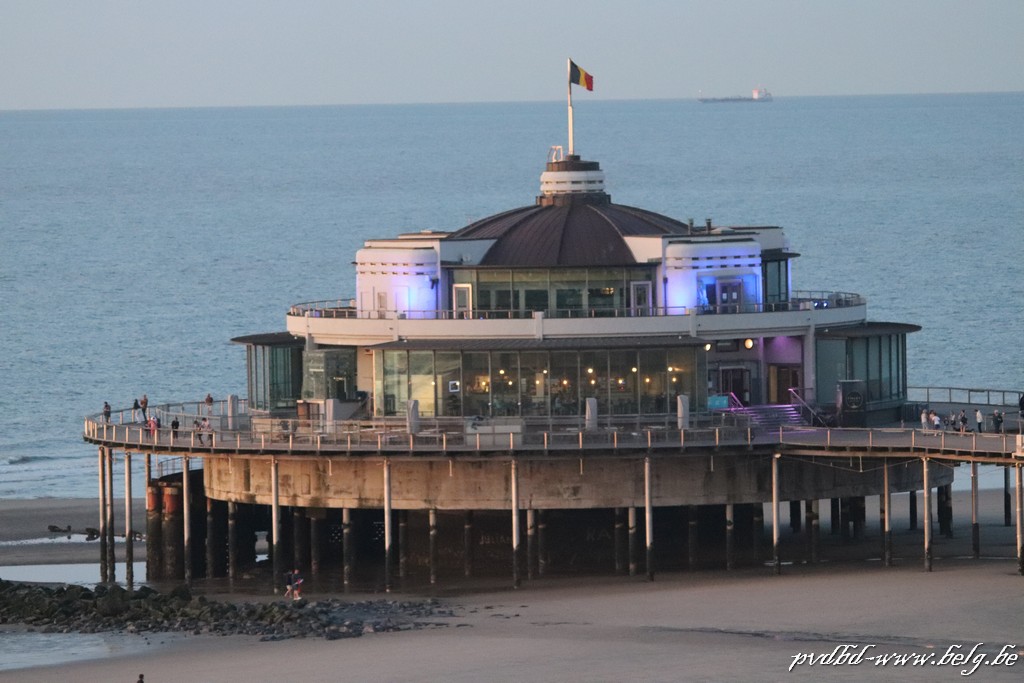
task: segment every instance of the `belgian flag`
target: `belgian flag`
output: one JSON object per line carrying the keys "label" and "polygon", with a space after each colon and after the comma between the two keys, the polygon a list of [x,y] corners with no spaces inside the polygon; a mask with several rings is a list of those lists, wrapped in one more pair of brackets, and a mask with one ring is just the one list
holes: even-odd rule
{"label": "belgian flag", "polygon": [[593,91],[593,76],[578,66],[570,60],[570,73],[569,80],[571,84],[576,84],[584,87],[589,91]]}

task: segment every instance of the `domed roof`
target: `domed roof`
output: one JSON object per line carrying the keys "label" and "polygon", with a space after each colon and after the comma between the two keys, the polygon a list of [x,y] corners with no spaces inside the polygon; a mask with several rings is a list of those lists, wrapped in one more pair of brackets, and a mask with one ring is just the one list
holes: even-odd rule
{"label": "domed roof", "polygon": [[549,161],[542,177],[542,192],[535,205],[518,208],[479,220],[451,234],[448,239],[481,240],[496,240],[479,265],[520,267],[587,266],[624,266],[638,263],[623,238],[630,236],[660,236],[668,234],[689,234],[690,228],[687,224],[665,216],[638,208],[614,204],[603,189],[603,176],[597,163],[582,161],[576,156],[569,156],[565,160]]}

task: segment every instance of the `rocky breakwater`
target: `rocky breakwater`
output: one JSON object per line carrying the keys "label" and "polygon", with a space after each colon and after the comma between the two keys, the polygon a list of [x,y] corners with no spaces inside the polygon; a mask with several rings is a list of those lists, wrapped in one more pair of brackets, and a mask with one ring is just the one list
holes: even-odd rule
{"label": "rocky breakwater", "polygon": [[367,633],[408,630],[448,625],[454,611],[434,600],[416,601],[373,600],[350,602],[334,599],[313,601],[229,602],[210,600],[203,596],[193,596],[187,587],[181,586],[164,594],[145,586],[130,592],[119,586],[96,585],[93,589],[72,584],[56,587],[0,581],[0,624],[22,624],[44,633],[86,633],[109,632],[140,633],[179,632],[197,635],[205,634],[258,636],[263,640],[280,640],[299,637],[322,637],[330,640],[362,636]]}

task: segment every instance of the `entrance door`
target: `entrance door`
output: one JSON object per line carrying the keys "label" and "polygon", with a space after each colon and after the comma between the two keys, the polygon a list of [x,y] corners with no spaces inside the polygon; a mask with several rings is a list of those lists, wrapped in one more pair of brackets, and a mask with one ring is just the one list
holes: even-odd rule
{"label": "entrance door", "polygon": [[793,402],[789,389],[794,388],[801,389],[801,366],[770,365],[768,369],[768,402],[774,404],[788,404]]}
{"label": "entrance door", "polygon": [[719,373],[719,391],[724,394],[732,393],[745,405],[749,405],[751,400],[750,387],[750,370],[740,367],[733,367],[731,368],[720,368]]}
{"label": "entrance door", "polygon": [[738,280],[730,280],[718,282],[718,296],[719,312],[724,313],[739,313],[742,302],[742,283]]}
{"label": "entrance door", "polygon": [[467,319],[472,318],[473,314],[472,289],[472,285],[468,284],[455,284],[453,287],[453,308],[455,319]]}
{"label": "entrance door", "polygon": [[650,281],[635,281],[631,283],[631,314],[634,316],[647,316],[651,314],[652,306],[651,285]]}

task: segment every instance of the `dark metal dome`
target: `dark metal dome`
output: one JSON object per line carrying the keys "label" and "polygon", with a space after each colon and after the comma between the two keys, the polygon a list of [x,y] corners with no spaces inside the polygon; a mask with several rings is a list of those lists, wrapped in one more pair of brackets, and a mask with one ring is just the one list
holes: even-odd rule
{"label": "dark metal dome", "polygon": [[603,177],[597,163],[582,161],[574,155],[563,160],[549,161],[542,179],[542,193],[535,205],[518,208],[479,220],[451,234],[449,240],[496,240],[479,265],[520,267],[585,266],[624,266],[638,263],[623,238],[629,236],[689,234],[691,229],[687,224],[660,214],[633,207],[613,204],[603,188]]}

